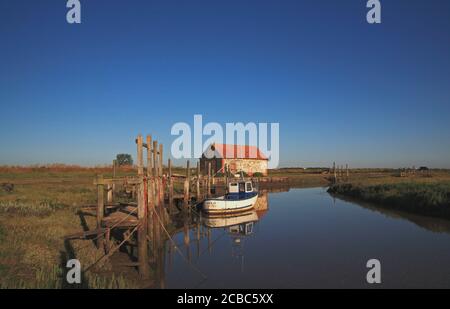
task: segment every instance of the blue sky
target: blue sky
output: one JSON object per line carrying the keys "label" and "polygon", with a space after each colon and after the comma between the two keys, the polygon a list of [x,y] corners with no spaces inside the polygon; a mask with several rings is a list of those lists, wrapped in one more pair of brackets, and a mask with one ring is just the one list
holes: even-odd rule
{"label": "blue sky", "polygon": [[450,167],[450,0],[382,0],[382,25],[369,25],[366,21],[366,1],[350,0],[269,1],[261,0],[196,1],[82,0],[82,25],[69,25],[66,21],[66,0],[0,0],[0,164],[64,163],[90,165],[109,163],[118,152],[135,153],[134,137],[139,133],[151,133],[168,147],[175,137],[170,135],[170,126],[179,121],[193,123],[193,114],[202,114],[205,122],[280,122],[280,166],[329,166],[335,161],[353,166],[382,167],[420,166]]}

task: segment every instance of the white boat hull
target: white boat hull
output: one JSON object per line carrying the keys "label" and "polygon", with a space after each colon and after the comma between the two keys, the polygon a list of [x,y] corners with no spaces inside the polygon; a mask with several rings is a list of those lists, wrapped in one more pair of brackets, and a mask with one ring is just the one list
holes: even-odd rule
{"label": "white boat hull", "polygon": [[245,199],[237,200],[227,199],[223,196],[218,198],[212,199],[208,199],[203,202],[203,210],[207,213],[213,214],[215,213],[219,213],[223,214],[240,212],[247,211],[253,209],[258,197],[257,194],[252,197]]}

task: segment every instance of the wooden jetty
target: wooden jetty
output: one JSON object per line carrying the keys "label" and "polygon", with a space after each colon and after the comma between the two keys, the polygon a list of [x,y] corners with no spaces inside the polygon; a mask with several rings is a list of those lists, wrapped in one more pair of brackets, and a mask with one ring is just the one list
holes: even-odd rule
{"label": "wooden jetty", "polygon": [[[96,222],[96,229],[66,236],[66,240],[75,239],[87,239],[95,236],[97,247],[104,248],[105,254],[98,262],[109,257],[124,244],[136,239],[138,263],[130,263],[137,267],[141,276],[145,278],[149,278],[149,260],[159,260],[157,252],[161,252],[162,241],[171,237],[166,229],[170,220],[169,214],[173,212],[190,212],[192,206],[194,206],[205,197],[211,195],[212,181],[212,176],[202,177],[197,163],[196,173],[191,174],[190,161],[187,162],[186,175],[173,175],[172,170],[172,163],[169,158],[165,169],[164,164],[164,147],[148,134],[144,143],[142,135],[138,135],[135,141],[137,148],[137,175],[130,177],[116,177],[116,162],[113,160],[113,177],[107,178],[98,174],[93,183],[97,188],[97,204],[85,206],[83,210],[95,210]],[[124,203],[116,202],[116,194],[119,187],[130,193],[133,201]],[[118,232],[122,233],[121,242],[117,244],[112,243],[112,236]],[[175,193],[174,186],[183,187],[183,193]],[[146,152],[145,165],[144,162],[144,152]],[[189,230],[189,226],[183,228]],[[91,268],[92,264],[85,271]]]}
{"label": "wooden jetty", "polygon": [[[189,160],[187,163],[185,175],[177,175],[173,173],[171,159],[164,167],[164,147],[149,135],[144,140],[141,134],[135,139],[137,156],[137,176],[117,177],[115,159],[113,163],[113,176],[108,178],[98,174],[93,183],[97,188],[97,204],[85,206],[84,210],[95,211],[96,221],[96,229],[67,236],[66,239],[95,239],[98,248],[104,248],[104,254],[96,263],[108,258],[122,246],[128,243],[133,243],[137,248],[137,261],[129,264],[137,268],[142,278],[148,278],[150,273],[150,262],[163,263],[162,257],[166,240],[172,240],[167,228],[171,222],[171,215],[182,213],[187,214],[182,224],[182,230],[185,234],[184,243],[189,243],[189,230],[192,224],[198,228],[199,222],[193,222],[191,212],[195,206],[205,198],[210,197],[215,194],[224,192],[228,180],[228,173],[224,173],[224,177],[216,177],[209,162],[207,175],[202,175],[198,161],[195,168],[191,168]],[[288,183],[288,177],[267,177],[259,179],[253,178],[253,182],[270,183]],[[132,195],[130,201],[119,203],[118,188]],[[91,265],[85,271],[89,270],[96,265]],[[174,187],[181,190],[176,193]],[[119,234],[119,239],[112,236]]]}

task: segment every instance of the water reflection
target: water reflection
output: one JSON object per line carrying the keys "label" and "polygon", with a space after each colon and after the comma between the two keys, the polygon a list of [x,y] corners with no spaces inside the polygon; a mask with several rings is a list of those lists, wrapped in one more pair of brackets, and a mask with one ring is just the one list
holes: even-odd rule
{"label": "water reflection", "polygon": [[[250,236],[254,233],[255,227],[260,218],[264,216],[268,210],[268,190],[260,191],[260,196],[253,210],[239,214],[227,215],[217,215],[207,216],[199,211],[178,211],[174,209],[169,210],[163,207],[156,209],[152,216],[152,220],[149,224],[149,260],[155,272],[155,288],[166,288],[166,272],[173,271],[173,263],[175,259],[182,259],[189,266],[199,273],[203,275],[194,264],[205,254],[212,255],[215,246],[220,239],[226,236],[231,240],[231,250],[230,255],[240,263],[241,272],[244,268],[244,248],[245,238]],[[211,238],[215,231],[222,231],[219,239]],[[278,193],[282,189],[277,189]],[[287,187],[284,191],[288,191]]]}
{"label": "water reflection", "polygon": [[[397,210],[394,210],[371,203],[362,202],[347,198],[341,198],[341,200],[346,201],[355,205],[374,212],[380,213],[389,218],[397,219],[402,220],[406,220],[426,230],[437,233],[443,233],[450,234],[450,222],[449,220],[413,214]],[[336,199],[335,195],[333,198]]]}
{"label": "water reflection", "polygon": [[279,288],[320,287],[366,287],[364,276],[366,269],[365,264],[368,258],[378,257],[383,261],[386,271],[382,286],[405,287],[450,286],[450,271],[442,270],[450,259],[450,222],[388,210],[371,205],[330,198],[323,188],[295,190],[285,194],[289,189],[278,188],[276,192],[262,191],[254,210],[237,215],[219,216],[208,216],[196,211],[181,211],[175,207],[171,209],[162,207],[156,210],[149,225],[148,250],[150,265],[154,272],[155,288]]}

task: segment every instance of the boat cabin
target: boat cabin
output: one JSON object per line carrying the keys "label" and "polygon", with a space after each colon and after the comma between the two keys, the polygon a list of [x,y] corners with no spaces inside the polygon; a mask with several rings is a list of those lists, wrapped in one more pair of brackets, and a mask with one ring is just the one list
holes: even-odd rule
{"label": "boat cabin", "polygon": [[230,183],[229,182],[228,189],[227,198],[230,199],[244,199],[249,197],[255,194],[255,190],[254,189],[251,181],[234,181]]}
{"label": "boat cabin", "polygon": [[229,183],[228,188],[228,193],[232,194],[245,193],[250,193],[254,191],[253,188],[252,182],[250,181],[242,181],[238,182],[233,182]]}

